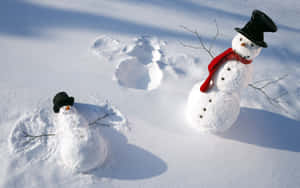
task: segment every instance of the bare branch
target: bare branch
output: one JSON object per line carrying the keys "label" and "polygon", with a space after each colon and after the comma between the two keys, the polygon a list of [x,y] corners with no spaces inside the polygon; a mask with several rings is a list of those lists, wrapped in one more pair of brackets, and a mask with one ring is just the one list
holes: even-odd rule
{"label": "bare branch", "polygon": [[51,133],[53,134],[48,134],[34,135],[29,134],[25,131],[23,131],[23,136],[26,138],[28,138],[27,142],[26,140],[26,144],[27,144],[37,139],[44,137],[55,136],[56,134]]}
{"label": "bare branch", "polygon": [[282,92],[279,96],[273,98],[273,100],[278,102],[279,103],[278,99],[288,94],[288,91],[284,91],[286,92]]}
{"label": "bare branch", "polygon": [[53,133],[49,134],[34,135],[28,134],[27,132],[23,131],[24,137],[27,138],[37,138],[50,136],[54,136],[57,135]]}
{"label": "bare branch", "polygon": [[219,34],[220,34],[218,25],[216,19],[214,20],[216,27],[216,31],[217,29],[216,34],[213,38],[212,41],[213,41],[210,46],[209,49],[209,51],[212,51],[213,46],[213,42],[216,41],[217,37],[218,39]]}
{"label": "bare branch", "polygon": [[[286,91],[280,94],[279,96],[275,97],[271,97],[266,93],[265,89],[269,86],[273,84],[275,84],[284,79],[288,76],[287,74],[282,76],[277,79],[268,81],[269,80],[263,80],[257,81],[251,84],[252,83],[248,84],[251,88],[252,88],[258,91],[264,95],[267,99],[269,102],[270,103],[274,105],[275,104],[281,105],[278,103],[280,103],[278,99],[288,94],[288,91]],[[268,82],[263,85],[264,86],[259,87],[255,85],[255,84],[263,82],[265,82],[266,81]]]}
{"label": "bare branch", "polygon": [[267,82],[271,80],[269,79],[265,79],[263,80],[259,80],[252,83],[252,84],[256,84],[264,82]]}
{"label": "bare branch", "polygon": [[[25,131],[23,131],[23,137],[29,139],[26,141],[26,145],[27,144],[31,142],[40,138],[45,137],[55,136],[57,134],[52,133],[48,134],[32,135],[28,133]],[[101,120],[103,120],[110,116],[116,114],[113,112],[111,113],[106,113],[102,116],[93,121],[88,124],[89,126],[98,125],[108,127],[112,126],[109,124],[98,122]]]}
{"label": "bare branch", "polygon": [[110,124],[101,123],[98,121],[103,120],[110,116],[115,115],[114,111],[113,113],[106,113],[102,116],[93,121],[88,124],[89,126],[98,125],[103,126],[110,127]]}
{"label": "bare branch", "polygon": [[[183,42],[179,42],[185,47],[188,47],[196,49],[202,49],[206,51],[212,59],[213,57],[214,59],[214,56],[211,50],[212,49],[207,48],[198,32],[199,31],[194,30],[196,31],[190,29],[187,27],[183,25],[179,26],[188,32],[193,33],[191,34],[195,35],[199,42],[201,46],[195,46],[184,44]],[[215,38],[217,36],[216,34]]]}
{"label": "bare branch", "polygon": [[284,75],[280,77],[277,79],[270,81],[260,88],[262,88],[262,89],[267,87],[268,86],[272,84],[274,84],[280,81],[281,80],[285,79],[288,75],[287,73],[286,75]]}
{"label": "bare branch", "polygon": [[184,42],[179,41],[182,46],[195,49],[203,49],[203,47],[190,45],[188,44],[182,43]]}

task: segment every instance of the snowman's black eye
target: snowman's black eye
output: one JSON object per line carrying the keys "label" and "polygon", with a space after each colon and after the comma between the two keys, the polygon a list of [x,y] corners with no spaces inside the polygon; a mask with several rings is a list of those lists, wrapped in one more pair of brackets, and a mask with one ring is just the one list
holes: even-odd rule
{"label": "snowman's black eye", "polygon": [[252,44],[249,46],[254,47],[254,44],[250,43]]}
{"label": "snowman's black eye", "polygon": [[240,41],[242,41],[242,38],[240,38]]}
{"label": "snowman's black eye", "polygon": [[227,70],[230,71],[232,69],[228,67]]}

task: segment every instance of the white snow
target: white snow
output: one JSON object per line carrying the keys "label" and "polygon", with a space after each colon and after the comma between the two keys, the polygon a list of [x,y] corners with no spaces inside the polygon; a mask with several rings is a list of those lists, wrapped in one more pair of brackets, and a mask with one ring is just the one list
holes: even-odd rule
{"label": "white snow", "polygon": [[[92,188],[101,187],[131,187],[222,187],[227,188],[246,187],[297,187],[300,183],[300,145],[298,141],[300,136],[299,60],[300,48],[299,2],[294,0],[282,1],[239,1],[171,0],[159,1],[115,0],[107,1],[85,0],[59,0],[3,0],[0,5],[0,54],[1,59],[0,80],[0,164],[0,187],[10,188],[21,187],[52,187]],[[206,78],[207,74],[207,66],[211,59],[204,50],[183,47],[180,42],[199,47],[198,39],[190,33],[181,29],[180,24],[197,30],[205,43],[209,46],[213,42],[212,50],[215,56],[229,47],[232,39],[236,34],[235,27],[241,27],[249,20],[253,9],[259,9],[267,13],[279,27],[277,33],[265,33],[264,39],[269,44],[253,62],[253,82],[261,86],[288,73],[286,78],[265,88],[268,95],[275,98],[287,90],[288,94],[278,99],[279,103],[271,104],[263,94],[249,87],[241,91],[241,109],[237,120],[229,130],[221,134],[202,134],[189,127],[185,114],[187,96],[194,84]],[[58,91],[65,91],[75,97],[75,108],[91,122],[106,112],[113,111],[117,115],[99,122],[110,126],[96,126],[94,131],[98,131],[109,146],[109,152],[103,165],[86,173],[78,173],[65,166],[61,158],[57,136],[42,137],[27,143],[28,138],[24,138],[23,130],[33,135],[58,133],[54,125],[54,115],[52,111],[52,98]],[[216,31],[215,18],[221,32],[216,41],[212,40]],[[139,49],[138,40],[142,43]]]}
{"label": "white snow", "polygon": [[188,97],[187,104],[187,117],[192,127],[199,131],[204,132],[221,132],[225,131],[231,127],[236,120],[239,114],[240,110],[240,97],[238,92],[230,92],[228,93],[218,89],[217,87],[213,88],[209,91],[204,93],[199,91],[202,84],[202,82],[195,84],[190,93]]}
{"label": "white snow", "polygon": [[151,90],[156,88],[160,86],[162,78],[163,78],[163,74],[158,64],[161,59],[162,55],[160,49],[160,43],[162,43],[155,38],[145,36],[141,36],[143,37],[135,39],[133,44],[128,45],[123,49],[124,53],[128,55],[130,58],[120,62],[116,70],[115,76],[121,86],[138,89]]}
{"label": "white snow", "polygon": [[122,51],[122,47],[119,41],[117,40],[115,40],[109,37],[104,35],[105,36],[100,36],[93,44],[91,48],[94,53],[102,58],[110,60]]}
{"label": "white snow", "polygon": [[75,171],[80,172],[87,172],[103,165],[107,157],[109,150],[107,143],[100,133],[99,131],[90,129],[89,121],[81,114],[76,110],[76,107],[71,107],[71,109],[67,110],[63,107],[59,110],[56,127],[58,138],[60,154],[62,160],[65,165]]}

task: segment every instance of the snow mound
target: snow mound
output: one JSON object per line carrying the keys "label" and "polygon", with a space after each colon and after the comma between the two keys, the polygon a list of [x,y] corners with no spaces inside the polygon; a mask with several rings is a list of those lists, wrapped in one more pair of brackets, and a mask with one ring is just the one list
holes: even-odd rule
{"label": "snow mound", "polygon": [[158,88],[160,85],[163,77],[163,73],[158,64],[161,59],[163,55],[160,49],[162,42],[155,38],[147,36],[142,36],[142,37],[135,39],[134,43],[125,47],[123,51],[127,54],[130,58],[123,61],[118,65],[115,74],[116,79],[120,85],[124,87],[137,89],[148,90],[152,90]]}
{"label": "snow mound", "polygon": [[115,56],[121,52],[122,47],[121,43],[117,40],[111,38],[107,36],[101,36],[96,39],[91,48],[91,49],[93,53],[101,58],[107,59],[110,60],[114,58]]}

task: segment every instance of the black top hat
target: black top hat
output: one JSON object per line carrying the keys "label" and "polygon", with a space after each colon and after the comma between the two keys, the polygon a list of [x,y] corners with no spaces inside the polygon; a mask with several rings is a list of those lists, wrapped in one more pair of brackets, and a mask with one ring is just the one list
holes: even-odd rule
{"label": "black top hat", "polygon": [[275,32],[277,31],[277,27],[271,18],[270,18],[264,13],[258,10],[254,10],[252,13],[252,15],[251,19],[242,29],[238,28],[235,28],[235,30],[243,35],[256,44],[260,46],[266,48],[268,43],[264,42],[264,36],[263,32]]}
{"label": "black top hat", "polygon": [[74,102],[74,97],[69,97],[66,92],[60,92],[58,93],[57,93],[53,99],[53,105],[54,103],[53,109],[55,113],[58,113],[60,108],[63,106],[67,106],[68,105],[73,106]]}

